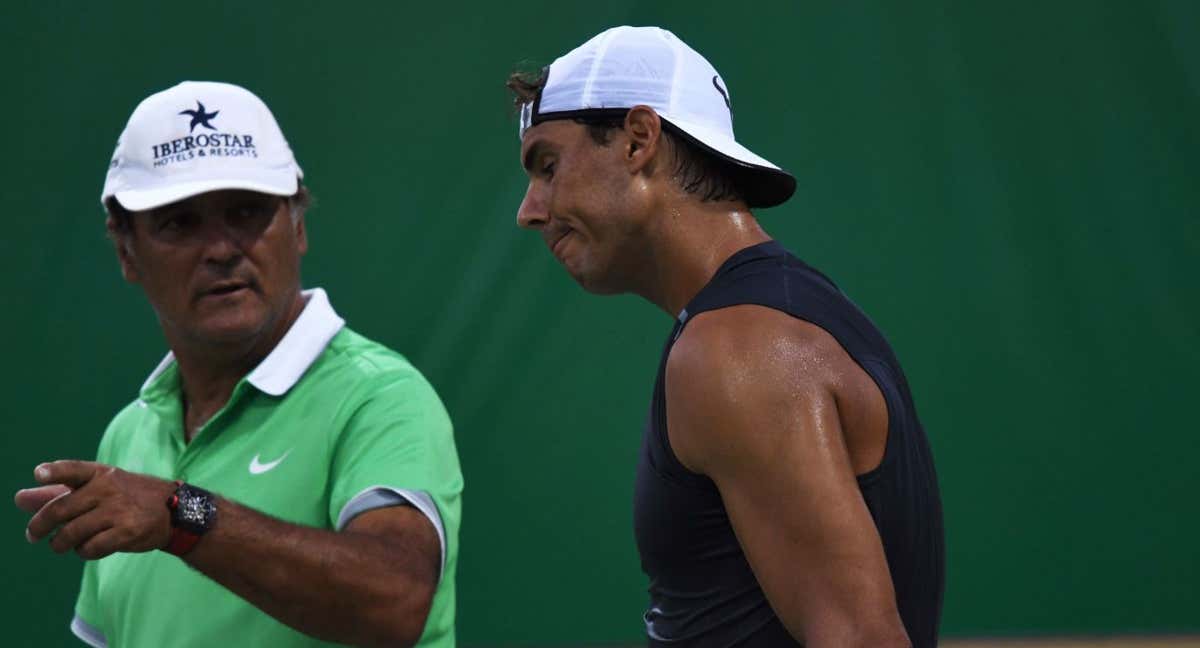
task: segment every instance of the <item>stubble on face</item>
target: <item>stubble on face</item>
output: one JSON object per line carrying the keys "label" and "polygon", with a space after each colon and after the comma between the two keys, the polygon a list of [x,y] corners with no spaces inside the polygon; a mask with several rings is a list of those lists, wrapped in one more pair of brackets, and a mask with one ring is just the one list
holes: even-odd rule
{"label": "stubble on face", "polygon": [[[530,189],[545,192],[545,221],[539,228],[551,252],[567,271],[584,289],[597,294],[611,294],[629,291],[644,249],[645,221],[631,198],[637,181],[622,162],[625,143],[616,130],[605,145],[593,140],[584,125],[564,120],[544,123],[529,132],[529,152],[539,152],[530,166],[531,183],[546,183]],[[548,165],[553,169],[553,177],[541,175]]]}
{"label": "stubble on face", "polygon": [[132,281],[141,285],[157,315],[170,345],[242,353],[264,345],[264,339],[281,337],[294,314],[298,314],[299,260],[306,247],[302,225],[292,220],[286,200],[251,192],[222,191],[202,195],[160,209],[134,214],[134,231],[129,234]]}

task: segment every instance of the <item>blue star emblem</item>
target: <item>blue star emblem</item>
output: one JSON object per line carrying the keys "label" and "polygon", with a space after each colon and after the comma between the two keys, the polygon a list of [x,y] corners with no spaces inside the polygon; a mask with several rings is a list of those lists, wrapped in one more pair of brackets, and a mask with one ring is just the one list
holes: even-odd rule
{"label": "blue star emblem", "polygon": [[218,130],[209,122],[219,114],[220,110],[208,114],[202,102],[197,101],[198,110],[184,110],[179,113],[181,115],[190,115],[191,119],[189,132],[192,132],[197,125],[201,125],[211,130]]}

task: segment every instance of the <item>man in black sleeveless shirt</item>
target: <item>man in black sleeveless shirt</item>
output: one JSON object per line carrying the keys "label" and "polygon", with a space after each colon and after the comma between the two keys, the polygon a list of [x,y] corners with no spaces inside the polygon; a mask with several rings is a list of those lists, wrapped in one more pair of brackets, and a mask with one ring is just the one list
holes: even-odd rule
{"label": "man in black sleeveless shirt", "polygon": [[741,647],[776,646],[936,646],[944,579],[941,507],[930,450],[901,367],[881,333],[828,279],[787,252],[761,229],[749,208],[779,205],[795,192],[793,177],[734,141],[728,87],[706,60],[669,32],[656,28],[619,27],[605,31],[559,59],[537,76],[515,74],[508,80],[521,108],[521,160],[531,180],[517,216],[520,226],[540,231],[555,257],[584,288],[599,295],[633,291],[676,318],[661,360],[638,468],[635,492],[635,532],[643,569],[650,579],[646,627],[650,646]]}

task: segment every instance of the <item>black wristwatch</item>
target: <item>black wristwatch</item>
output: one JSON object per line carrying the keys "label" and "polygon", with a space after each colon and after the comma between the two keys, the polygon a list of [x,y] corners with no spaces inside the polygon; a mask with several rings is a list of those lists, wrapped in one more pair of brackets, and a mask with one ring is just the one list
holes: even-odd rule
{"label": "black wristwatch", "polygon": [[172,530],[169,542],[164,550],[177,556],[183,556],[192,550],[201,537],[215,526],[217,509],[215,497],[208,491],[177,480],[175,493],[167,500],[167,506],[171,513],[171,524]]}

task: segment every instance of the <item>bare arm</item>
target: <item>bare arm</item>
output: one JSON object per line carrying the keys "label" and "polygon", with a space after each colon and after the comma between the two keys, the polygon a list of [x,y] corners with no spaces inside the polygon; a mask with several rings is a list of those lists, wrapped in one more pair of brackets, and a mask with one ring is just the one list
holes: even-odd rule
{"label": "bare arm", "polygon": [[[190,565],[280,621],[308,635],[325,640],[368,646],[414,645],[420,637],[430,608],[440,570],[440,544],[434,525],[412,506],[395,506],[368,511],[354,518],[341,533],[283,522],[228,500],[219,499],[217,523],[185,558]],[[58,528],[49,545],[58,553],[74,550],[85,559],[97,559],[118,551],[143,552],[165,547],[170,535],[170,518],[165,503],[175,486],[170,482],[90,462],[62,461],[41,465],[35,475],[44,487],[18,493],[18,504],[25,508],[41,507],[28,524],[28,535],[35,542]],[[63,485],[74,490],[65,496]],[[51,495],[63,495],[46,503]]]}
{"label": "bare arm", "polygon": [[282,622],[313,637],[358,645],[413,645],[419,639],[432,603],[440,566],[440,547],[435,528],[424,515],[410,505],[375,509],[358,515],[341,533],[286,523],[224,499],[218,503],[219,524],[184,558],[193,567]]}
{"label": "bare arm", "polygon": [[859,369],[824,331],[779,312],[756,306],[740,306],[701,314],[690,324],[673,348],[668,362],[666,395],[671,446],[687,468],[709,476],[718,487],[740,544],[773,609],[791,634],[810,648],[860,646],[908,646],[881,542],[857,484],[839,414],[837,393],[845,372]]}

